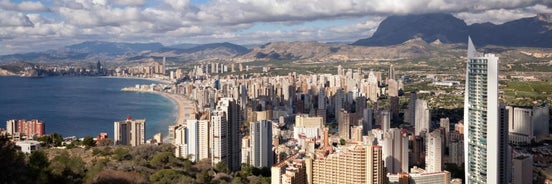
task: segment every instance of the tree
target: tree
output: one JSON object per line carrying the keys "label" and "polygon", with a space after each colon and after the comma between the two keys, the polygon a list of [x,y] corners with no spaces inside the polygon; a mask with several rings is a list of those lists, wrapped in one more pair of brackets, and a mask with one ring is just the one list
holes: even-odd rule
{"label": "tree", "polygon": [[171,169],[162,169],[151,175],[149,178],[152,183],[159,184],[169,184],[176,183],[180,181],[182,175],[175,170]]}
{"label": "tree", "polygon": [[37,183],[50,183],[50,181],[49,181],[51,177],[50,171],[48,168],[50,164],[49,163],[48,158],[46,153],[42,151],[33,151],[29,157],[29,168],[31,172],[31,174],[30,178],[36,182]]}
{"label": "tree", "polygon": [[92,139],[94,138],[90,136],[86,136],[86,138],[85,136],[82,142],[82,146],[83,145],[86,147],[92,147],[96,145],[96,142]]}
{"label": "tree", "polygon": [[171,152],[160,152],[162,153],[155,154],[151,160],[150,163],[151,165],[156,167],[159,168],[168,168],[168,167],[171,163],[175,162],[176,159],[173,153]]}
{"label": "tree", "polygon": [[217,162],[219,163],[215,164],[215,171],[219,172],[228,173],[230,172],[228,167],[222,162]]}
{"label": "tree", "polygon": [[345,139],[341,138],[340,140],[340,144],[343,145],[345,145],[347,141]]}
{"label": "tree", "polygon": [[67,151],[63,151],[62,153],[56,156],[52,159],[49,167],[51,170],[54,179],[53,183],[82,183],[82,180],[85,174],[85,162],[79,157],[71,157]]}
{"label": "tree", "polygon": [[9,140],[6,136],[0,136],[0,183],[24,183],[24,177],[23,177],[27,170],[25,164],[24,155],[16,149],[16,145]]}

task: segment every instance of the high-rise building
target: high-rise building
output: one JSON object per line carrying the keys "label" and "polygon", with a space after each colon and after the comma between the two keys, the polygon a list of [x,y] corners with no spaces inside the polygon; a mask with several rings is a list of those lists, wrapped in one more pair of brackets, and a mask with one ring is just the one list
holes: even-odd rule
{"label": "high-rise building", "polygon": [[345,109],[340,109],[342,110],[338,113],[338,126],[339,136],[342,138],[346,139],[350,139],[350,125],[351,127],[350,118],[351,114],[344,110]]}
{"label": "high-rise building", "polygon": [[396,174],[402,172],[408,172],[408,163],[409,165],[408,156],[408,137],[406,136],[406,132],[404,132],[400,129],[395,128],[391,128],[388,132],[383,132],[383,140],[377,142],[381,142],[381,144],[383,151],[383,157],[385,165],[388,173]]}
{"label": "high-rise building", "polygon": [[201,160],[209,157],[209,120],[186,120],[186,125],[178,126],[175,131],[176,136],[174,141],[175,149],[175,157],[185,157],[189,159],[194,162],[197,162]]}
{"label": "high-rise building", "polygon": [[219,163],[217,162],[222,162],[227,165],[230,170],[235,171],[240,170],[241,156],[241,135],[239,130],[240,126],[239,108],[233,99],[225,97],[220,99],[217,104],[216,108],[211,117],[211,123],[212,135],[210,135],[212,142],[211,148],[212,158],[212,165]]}
{"label": "high-rise building", "polygon": [[417,101],[416,99],[415,116],[415,135],[420,135],[424,131],[428,133],[430,130],[430,124],[431,120],[430,111],[426,100],[422,100],[418,99]]}
{"label": "high-rise building", "polygon": [[314,160],[312,173],[313,183],[319,184],[350,183],[383,184],[383,179],[384,173],[382,155],[382,147],[375,145],[354,145],[343,148],[341,151],[334,153],[322,158],[318,158]]}
{"label": "high-rise building", "polygon": [[410,123],[411,125],[415,123],[416,115],[416,108],[417,96],[415,92],[411,92],[408,104],[408,108],[406,112],[405,113],[405,117],[404,121]]}
{"label": "high-rise building", "polygon": [[272,122],[267,120],[262,120],[255,122],[250,122],[250,141],[251,145],[250,154],[249,154],[251,159],[250,164],[255,167],[269,167],[273,165],[274,159],[273,157],[274,153],[272,149],[273,148],[272,143]]}
{"label": "high-rise building", "polygon": [[453,163],[457,165],[458,166],[462,166],[460,165],[464,164],[464,143],[462,139],[451,139],[449,147],[449,163]]}
{"label": "high-rise building", "polygon": [[508,111],[509,137],[509,142],[513,144],[530,144],[532,139],[534,141],[533,128],[533,124],[532,120],[533,118],[533,114],[532,109],[520,108],[518,107],[506,106],[506,110]]}
{"label": "high-rise building", "polygon": [[421,183],[426,183],[445,184],[449,184],[452,178],[451,177],[451,173],[447,171],[443,171],[435,172],[425,171],[422,169],[414,167],[409,174],[409,183],[416,183],[414,184]]}
{"label": "high-rise building", "polygon": [[426,166],[425,171],[428,172],[438,172],[442,171],[442,138],[441,133],[438,128],[430,133],[427,134],[427,145],[426,154],[427,152],[426,159]]}
{"label": "high-rise building", "polygon": [[521,156],[514,157],[512,161],[512,171],[513,169],[512,176],[512,184],[524,184],[533,183],[533,159],[531,155],[527,156],[528,155],[519,155]]}
{"label": "high-rise building", "polygon": [[541,137],[547,137],[550,135],[549,128],[549,124],[550,116],[549,106],[547,104],[543,104],[543,105],[533,107],[533,124],[534,132],[533,130],[534,136],[536,136],[538,140]]}
{"label": "high-rise building", "polygon": [[126,120],[120,121],[114,121],[114,143],[117,145],[126,145],[137,146],[145,143],[145,126],[146,122],[145,119],[139,119],[133,120],[129,115]]}
{"label": "high-rise building", "polygon": [[394,81],[395,77],[395,70],[394,65],[390,65],[389,74],[389,79],[393,79]]}
{"label": "high-rise building", "polygon": [[299,137],[310,138],[317,138],[321,136],[322,134],[322,130],[324,127],[323,122],[323,118],[321,117],[308,117],[308,115],[304,114],[302,115],[296,115],[295,122],[295,124],[293,132],[293,138],[297,140],[299,145],[303,145],[303,140]]}
{"label": "high-rise building", "polygon": [[24,136],[28,139],[33,139],[36,137],[40,137],[44,135],[45,130],[45,126],[43,122],[35,119],[27,121],[23,119],[19,120],[11,119],[13,120],[10,120],[6,121],[6,129],[7,133],[11,135],[12,137],[20,135]]}
{"label": "high-rise building", "polygon": [[368,87],[367,96],[370,101],[375,102],[378,100],[379,96],[379,92],[378,79],[372,70],[371,72],[370,70],[368,77]]}
{"label": "high-rise building", "polygon": [[468,38],[468,58],[466,70],[466,79],[464,105],[464,129],[465,179],[466,183],[488,183],[493,184],[504,183],[508,183],[507,178],[509,170],[507,167],[507,146],[508,140],[507,124],[504,120],[507,113],[501,113],[498,102],[498,66],[499,58],[492,54],[487,54],[483,55],[477,52],[470,38]]}

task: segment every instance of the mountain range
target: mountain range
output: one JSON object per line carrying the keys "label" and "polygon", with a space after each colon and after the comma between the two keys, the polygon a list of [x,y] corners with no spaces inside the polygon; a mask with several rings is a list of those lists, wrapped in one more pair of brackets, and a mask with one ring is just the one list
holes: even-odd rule
{"label": "mountain range", "polygon": [[382,46],[395,45],[416,37],[420,37],[427,42],[431,42],[438,40],[443,43],[465,43],[468,35],[471,36],[478,46],[494,45],[512,47],[552,47],[552,14],[540,14],[534,17],[520,19],[497,25],[490,23],[480,23],[468,25],[462,20],[448,14],[435,13],[431,14],[397,16],[391,16],[382,21],[373,35],[369,38],[357,40],[353,45],[370,46]]}
{"label": "mountain range", "polygon": [[509,47],[539,47],[552,48],[552,14],[540,14],[534,17],[520,19],[497,25],[490,23],[486,23],[467,25],[464,21],[449,14],[436,13],[432,14],[390,16],[381,22],[377,30],[372,37],[359,40],[349,45],[345,44],[323,43],[313,41],[293,42],[274,42],[250,48],[230,43],[192,44],[184,44],[165,46],[159,43],[124,43],[93,41],[89,41],[43,52],[35,52],[0,56],[0,63],[27,62],[41,63],[56,62],[94,62],[99,60],[117,62],[140,62],[151,58],[168,57],[172,61],[184,62],[226,59],[238,61],[267,60],[317,60],[388,59],[426,57],[432,57],[437,55],[430,49],[445,48],[441,45],[460,43],[464,45],[469,34],[478,47],[489,45],[493,45]]}

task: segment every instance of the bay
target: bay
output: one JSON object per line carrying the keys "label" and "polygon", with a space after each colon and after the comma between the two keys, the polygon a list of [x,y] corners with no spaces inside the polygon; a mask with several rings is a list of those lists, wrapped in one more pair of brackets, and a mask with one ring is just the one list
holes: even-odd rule
{"label": "bay", "polygon": [[7,119],[37,119],[42,121],[46,124],[45,133],[55,132],[67,136],[75,136],[79,137],[90,136],[94,137],[102,132],[107,132],[109,137],[113,137],[113,122],[123,120],[130,116],[134,119],[146,119],[146,140],[161,131],[163,136],[167,136],[167,127],[175,122],[177,110],[174,102],[160,95],[148,93],[124,92],[120,88],[143,84],[158,83],[152,81],[137,79],[107,78],[95,77],[56,77],[36,78],[0,77],[0,127],[5,128]]}

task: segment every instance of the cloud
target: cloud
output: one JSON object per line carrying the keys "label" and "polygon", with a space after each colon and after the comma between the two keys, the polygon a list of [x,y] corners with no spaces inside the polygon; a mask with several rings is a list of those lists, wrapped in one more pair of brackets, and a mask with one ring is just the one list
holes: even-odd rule
{"label": "cloud", "polygon": [[28,16],[22,13],[14,11],[4,10],[0,12],[0,27],[11,27],[18,26],[25,27],[29,27],[34,25],[30,20]]}
{"label": "cloud", "polygon": [[[524,17],[531,17],[538,13],[552,13],[552,0],[465,0],[461,1],[449,0],[418,0],[414,1],[394,0],[338,0],[211,0],[203,4],[195,4],[189,0],[168,0],[156,1],[134,0],[62,0],[36,1],[26,1],[0,0],[0,37],[3,45],[11,45],[0,50],[0,54],[19,52],[22,47],[17,44],[41,47],[46,43],[51,44],[50,48],[61,47],[65,44],[88,40],[100,40],[138,42],[155,41],[167,44],[175,44],[181,42],[193,42],[198,43],[227,41],[239,43],[262,43],[268,41],[316,40],[321,41],[352,41],[371,36],[385,16],[394,15],[431,13],[451,13],[470,24],[490,21],[494,23],[499,23]],[[344,22],[352,20],[356,21],[332,26],[313,26],[313,22]],[[253,28],[265,25],[276,28],[273,30],[257,31]]]}
{"label": "cloud", "polygon": [[48,7],[47,9],[41,2],[37,1],[23,1],[18,4],[14,3],[13,3],[9,0],[0,0],[0,9],[16,11],[48,11]]}
{"label": "cloud", "polygon": [[125,6],[141,6],[145,5],[145,1],[143,0],[115,0],[112,2],[116,5]]}
{"label": "cloud", "polygon": [[501,24],[509,21],[528,17],[532,17],[540,13],[552,13],[552,8],[547,6],[538,4],[538,5],[531,6],[517,9],[496,9],[478,12],[461,12],[454,15],[459,18],[464,20],[467,24],[480,23],[490,22],[496,24]]}

